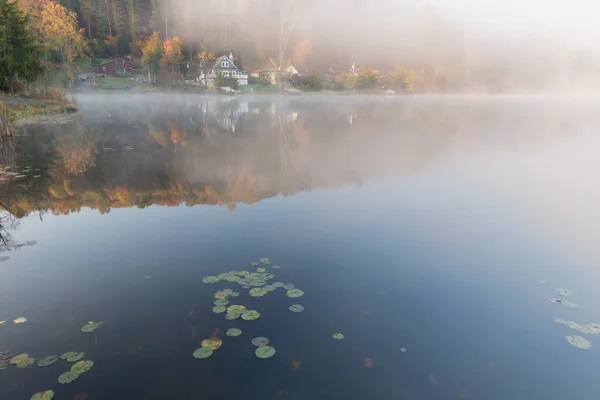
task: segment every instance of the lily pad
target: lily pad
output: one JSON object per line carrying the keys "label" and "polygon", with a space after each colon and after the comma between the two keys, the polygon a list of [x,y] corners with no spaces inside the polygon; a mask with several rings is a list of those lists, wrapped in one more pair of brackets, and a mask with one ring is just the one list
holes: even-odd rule
{"label": "lily pad", "polygon": [[345,336],[341,333],[334,333],[333,336],[333,338],[337,340],[341,340],[344,339]]}
{"label": "lily pad", "polygon": [[590,323],[587,325],[588,329],[593,333],[590,334],[595,335],[596,335],[600,334],[600,324],[596,323]]}
{"label": "lily pad", "polygon": [[570,301],[563,301],[562,304],[567,307],[570,308],[580,308],[580,305],[577,303]]}
{"label": "lily pad", "polygon": [[28,358],[16,364],[17,367],[20,368],[25,368],[31,366],[36,361],[32,358]]}
{"label": "lily pad", "polygon": [[568,327],[570,328],[579,330],[581,327],[582,326],[577,323],[572,321],[565,321],[564,324]]}
{"label": "lily pad", "polygon": [[253,266],[257,266],[261,263],[257,262],[251,262],[250,265]]}
{"label": "lily pad", "polygon": [[304,295],[304,293],[302,290],[298,289],[289,289],[286,293],[287,296],[291,298],[295,298],[300,297]]}
{"label": "lily pad", "polygon": [[228,336],[235,337],[239,336],[242,334],[242,330],[238,328],[231,328],[226,331],[226,335]]}
{"label": "lily pad", "polygon": [[261,297],[267,294],[267,292],[265,289],[261,288],[254,288],[249,291],[249,294],[254,297]]}
{"label": "lily pad", "polygon": [[275,265],[271,267],[273,268],[271,269],[277,269],[275,270],[280,269],[280,266],[276,265]]}
{"label": "lily pad", "polygon": [[252,280],[249,285],[251,286],[258,287],[266,285],[266,281],[262,280]]}
{"label": "lily pad", "polygon": [[53,398],[54,394],[55,393],[51,390],[47,390],[47,391],[38,392],[31,397],[30,400],[50,400]]}
{"label": "lily pad", "polygon": [[299,304],[294,304],[289,307],[289,308],[290,311],[294,312],[299,313],[304,311],[304,306],[303,306]]}
{"label": "lily pad", "polygon": [[263,279],[269,280],[274,278],[275,276],[275,275],[271,273],[267,273],[263,275]]}
{"label": "lily pad", "polygon": [[241,314],[242,316],[241,312],[237,311],[232,311],[234,312],[228,312],[225,317],[228,320],[234,320],[240,317]]}
{"label": "lily pad", "polygon": [[259,269],[258,267],[256,271],[260,273],[261,273],[265,272],[265,268],[260,267]]}
{"label": "lily pad", "polygon": [[241,316],[243,320],[254,320],[260,317],[260,313],[258,311],[254,310],[247,310],[243,312]]}
{"label": "lily pad", "polygon": [[246,307],[242,305],[230,305],[227,309],[228,312],[237,312],[241,313],[246,310]]}
{"label": "lily pad", "polygon": [[57,362],[58,361],[58,357],[56,356],[47,356],[38,361],[38,364],[36,364],[40,367],[46,367],[51,365]]}
{"label": "lily pad", "polygon": [[580,336],[565,336],[565,338],[569,344],[580,349],[582,349],[586,350],[591,348],[592,347],[591,343],[584,338]]}
{"label": "lily pad", "polygon": [[213,284],[219,282],[220,279],[216,276],[208,276],[204,278],[201,280],[205,283],[209,284]]}
{"label": "lily pad", "polygon": [[216,276],[218,277],[218,278],[222,280],[225,280],[229,275],[229,273],[222,273]]}
{"label": "lily pad", "polygon": [[250,342],[254,345],[258,347],[268,345],[270,341],[268,338],[264,337],[256,337]]}
{"label": "lily pad", "polygon": [[229,282],[237,282],[242,278],[236,275],[231,275],[226,278],[226,280]]}
{"label": "lily pad", "polygon": [[219,306],[225,306],[229,304],[229,301],[222,299],[218,300],[217,299],[214,303],[214,305]]}
{"label": "lily pad", "polygon": [[266,345],[267,346],[262,346],[257,348],[255,351],[255,355],[259,358],[264,359],[269,358],[275,355],[276,351],[274,347]]}
{"label": "lily pad", "polygon": [[244,289],[249,289],[252,287],[248,285],[242,285],[244,286],[240,286]]}
{"label": "lily pad", "polygon": [[216,300],[220,300],[227,299],[228,297],[228,295],[227,295],[221,291],[217,291],[214,296],[214,297]]}
{"label": "lily pad", "polygon": [[573,295],[574,294],[571,290],[563,288],[556,288],[555,291],[558,295],[568,297]]}
{"label": "lily pad", "polygon": [[275,288],[280,288],[284,286],[285,285],[281,282],[275,282],[271,284],[273,285],[271,286],[277,287]]}
{"label": "lily pad", "polygon": [[34,241],[28,241],[23,243],[19,246],[32,246],[36,244],[38,242]]}
{"label": "lily pad", "polygon": [[232,292],[230,296],[233,297],[237,297],[241,294],[238,292]]}
{"label": "lily pad", "polygon": [[260,257],[259,262],[265,264],[270,263],[270,260],[267,258],[261,258]]}
{"label": "lily pad", "polygon": [[238,275],[241,276],[245,276],[249,275],[250,272],[248,271],[244,271],[246,270],[238,272]]}
{"label": "lily pad", "polygon": [[84,353],[82,352],[66,352],[68,353],[64,353],[61,357],[61,359],[65,360],[68,362],[76,362],[80,360],[84,357]]}
{"label": "lily pad", "polygon": [[81,329],[81,331],[87,333],[92,332],[99,328],[99,327],[103,325],[103,323],[102,321],[98,322],[89,321],[88,324],[84,325]]}
{"label": "lily pad", "polygon": [[219,339],[215,337],[207,339],[206,339],[201,342],[201,347],[211,348],[209,349],[215,350],[221,347],[222,345],[222,340]]}
{"label": "lily pad", "polygon": [[225,289],[221,291],[223,292],[221,293],[223,293],[228,296],[232,294],[230,293],[234,292],[230,289]]}
{"label": "lily pad", "polygon": [[76,363],[71,367],[71,371],[80,374],[84,373],[88,371],[93,367],[94,363],[93,361],[87,360],[83,360]]}
{"label": "lily pad", "polygon": [[16,324],[18,324],[26,322],[28,320],[24,317],[20,317],[15,319],[12,321]]}
{"label": "lily pad", "polygon": [[559,324],[565,324],[566,321],[560,318],[554,318],[554,321]]}
{"label": "lily pad", "polygon": [[291,284],[285,284],[284,283],[283,288],[287,290],[294,289],[295,287],[295,285]]}
{"label": "lily pad", "polygon": [[240,279],[237,283],[243,286],[244,285],[249,285],[251,281],[252,280],[246,279]]}
{"label": "lily pad", "polygon": [[562,300],[557,298],[551,297],[549,297],[548,300],[549,302],[557,304],[561,304],[562,302]]}
{"label": "lily pad", "polygon": [[212,311],[215,313],[222,313],[226,311],[226,307],[224,306],[216,306],[212,308]]}
{"label": "lily pad", "polygon": [[79,378],[79,374],[76,372],[70,371],[69,371],[62,373],[58,378],[58,382],[62,384],[65,384],[70,383]]}
{"label": "lily pad", "polygon": [[199,359],[204,359],[209,357],[213,355],[213,350],[210,348],[205,347],[201,347],[194,351],[193,356],[194,358]]}
{"label": "lily pad", "polygon": [[263,287],[263,289],[269,292],[277,290],[276,289],[276,287],[272,285],[267,285]]}
{"label": "lily pad", "polygon": [[16,365],[28,359],[29,357],[30,356],[26,353],[22,353],[15,356],[10,359],[10,364]]}
{"label": "lily pad", "polygon": [[10,257],[8,256],[1,256],[0,258],[0,262],[4,262],[10,260]]}

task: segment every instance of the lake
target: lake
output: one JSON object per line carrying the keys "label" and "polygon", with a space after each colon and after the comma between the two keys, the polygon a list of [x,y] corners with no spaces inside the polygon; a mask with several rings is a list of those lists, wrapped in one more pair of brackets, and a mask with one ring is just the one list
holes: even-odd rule
{"label": "lake", "polygon": [[[593,399],[600,391],[600,337],[581,327],[600,322],[600,257],[599,112],[598,99],[514,97],[345,96],[229,97],[162,94],[79,96],[80,112],[55,124],[40,123],[25,126],[24,135],[2,149],[0,191],[2,250],[0,268],[0,333],[0,349],[9,358],[25,352],[36,361],[23,369],[11,364],[0,372],[0,400],[28,399],[38,391],[53,390],[57,400],[184,399]],[[81,352],[94,366],[71,383],[59,384],[58,377],[74,365],[59,357],[66,352]],[[258,320],[226,319],[227,312],[212,312],[217,299],[260,312]],[[276,352],[271,358],[258,359],[252,338],[266,336]],[[223,341],[208,359],[192,357],[204,339]],[[593,346],[585,351],[566,342],[569,335],[582,336]],[[41,368],[38,361],[49,355],[59,356],[57,363]],[[81,332],[88,321],[103,322],[95,331]],[[581,330],[555,322],[555,318],[576,322]],[[302,292],[272,286],[276,282],[294,286]],[[233,327],[243,332],[235,338],[224,333]],[[293,304],[303,305],[303,313],[288,310]]]}

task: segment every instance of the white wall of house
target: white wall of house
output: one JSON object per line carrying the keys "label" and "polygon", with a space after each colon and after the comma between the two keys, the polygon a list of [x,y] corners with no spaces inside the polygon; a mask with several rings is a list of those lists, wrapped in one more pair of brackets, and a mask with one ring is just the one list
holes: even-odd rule
{"label": "white wall of house", "polygon": [[[239,86],[243,86],[248,85],[248,74],[241,71],[235,70],[223,70],[221,72],[224,77],[233,77],[237,79]],[[206,78],[206,84],[209,86],[213,86],[215,82],[217,75],[216,71],[212,70],[205,75],[202,71],[198,79],[198,83],[204,84]]]}

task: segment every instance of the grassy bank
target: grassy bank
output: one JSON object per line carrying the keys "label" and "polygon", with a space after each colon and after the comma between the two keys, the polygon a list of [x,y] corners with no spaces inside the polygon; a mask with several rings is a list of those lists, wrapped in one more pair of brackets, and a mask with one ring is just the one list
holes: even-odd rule
{"label": "grassy bank", "polygon": [[16,103],[12,102],[5,104],[7,111],[11,116],[14,122],[15,121],[33,116],[61,113],[67,113],[76,112],[78,109],[76,105],[69,103],[65,103],[47,100],[37,100],[25,103],[21,102]]}

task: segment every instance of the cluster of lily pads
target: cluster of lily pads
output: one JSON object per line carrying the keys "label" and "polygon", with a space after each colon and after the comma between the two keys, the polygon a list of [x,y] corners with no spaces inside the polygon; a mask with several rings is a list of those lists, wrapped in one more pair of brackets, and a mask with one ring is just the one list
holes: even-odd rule
{"label": "cluster of lily pads", "polygon": [[[554,321],[559,324],[575,329],[584,334],[589,335],[596,335],[600,334],[600,324],[596,323],[590,323],[582,325],[572,321],[567,321],[560,318],[555,318]],[[577,348],[586,350],[591,348],[592,344],[588,340],[581,336],[569,335],[564,337],[568,343]],[[551,297],[547,300],[554,304],[561,304],[569,308],[581,308],[578,303],[560,298]],[[572,290],[564,288],[555,288],[555,293],[562,297],[570,297],[575,294]]]}
{"label": "cluster of lily pads", "polygon": [[[15,249],[23,247],[27,247],[35,245],[38,242],[34,241],[29,241],[21,243],[11,246],[4,244],[0,246],[0,252],[2,252],[7,251],[11,249]],[[0,256],[0,262],[4,262],[10,260],[10,256]]]}
{"label": "cluster of lily pads", "polygon": [[81,331],[85,333],[89,333],[94,331],[103,325],[103,321],[96,322],[92,321],[88,321],[88,323],[81,328]]}

